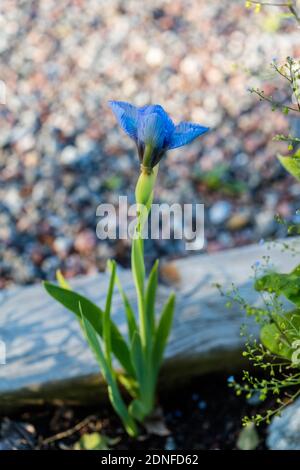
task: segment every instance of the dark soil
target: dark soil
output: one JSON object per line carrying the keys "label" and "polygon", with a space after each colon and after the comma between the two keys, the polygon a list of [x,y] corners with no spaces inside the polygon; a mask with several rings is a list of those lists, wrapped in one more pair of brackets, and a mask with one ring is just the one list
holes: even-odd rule
{"label": "dark soil", "polygon": [[[160,424],[164,424],[170,431],[169,436],[160,436],[144,431],[137,440],[130,439],[123,430],[118,419],[108,404],[90,407],[48,407],[27,409],[15,416],[10,416],[9,420],[18,426],[22,423],[26,423],[25,428],[30,431],[31,437],[26,444],[26,436],[23,431],[23,446],[27,444],[29,448],[58,450],[72,449],[74,444],[83,434],[97,431],[111,439],[111,448],[119,450],[192,450],[225,449],[236,449],[237,439],[242,428],[241,419],[246,415],[251,415],[264,410],[266,404],[254,405],[248,404],[244,397],[237,397],[227,384],[227,377],[211,375],[194,380],[184,387],[160,395],[160,406],[162,410],[162,418]],[[257,429],[260,439],[258,449],[265,449],[265,426],[263,425]],[[7,422],[7,418],[1,417],[0,422]],[[71,431],[77,424],[77,430]],[[159,425],[157,431],[163,431]],[[58,435],[65,432],[69,435]],[[48,438],[53,438],[51,443]],[[79,424],[84,420],[83,425]]]}

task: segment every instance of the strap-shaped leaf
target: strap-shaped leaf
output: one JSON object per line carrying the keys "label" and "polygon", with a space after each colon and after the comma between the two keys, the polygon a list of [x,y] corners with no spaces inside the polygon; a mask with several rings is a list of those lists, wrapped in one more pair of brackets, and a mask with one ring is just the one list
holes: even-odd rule
{"label": "strap-shaped leaf", "polygon": [[61,287],[68,290],[72,290],[70,285],[64,277],[60,270],[57,270],[56,273],[56,278],[59,285]]}
{"label": "strap-shaped leaf", "polygon": [[147,327],[149,330],[149,335],[152,339],[155,331],[155,307],[156,293],[158,282],[158,267],[159,263],[157,259],[153,266],[149,276],[146,292],[145,301],[146,316],[147,322]]}
{"label": "strap-shaped leaf", "polygon": [[105,309],[103,317],[103,338],[105,349],[105,354],[107,362],[111,365],[112,364],[111,359],[111,307],[113,292],[115,281],[116,264],[112,260],[112,266],[110,280],[107,295]]}
{"label": "strap-shaped leaf", "polygon": [[108,385],[112,385],[113,373],[108,364],[106,360],[100,343],[98,339],[97,334],[95,329],[89,321],[87,317],[86,313],[83,313],[83,309],[81,303],[78,305],[83,327],[84,332],[89,345],[94,354],[101,369],[101,371]]}
{"label": "strap-shaped leaf", "polygon": [[132,272],[137,294],[139,315],[141,337],[143,348],[149,343],[150,338],[147,338],[147,331],[145,315],[144,289],[145,271],[143,252],[143,240],[140,238],[134,238],[132,241],[131,262],[132,268]]}
{"label": "strap-shaped leaf", "polygon": [[138,329],[134,312],[127,296],[123,290],[123,296],[122,293],[121,293],[125,310],[128,328],[129,338],[131,342],[133,337],[133,336]]}
{"label": "strap-shaped leaf", "polygon": [[[98,334],[102,337],[103,311],[95,304],[85,297],[73,291],[67,290],[48,282],[44,282],[44,286],[46,290],[51,296],[65,307],[76,315],[80,321],[81,317],[79,309],[79,303],[80,303],[86,317]],[[135,377],[134,369],[131,361],[130,352],[125,340],[112,320],[111,321],[111,335],[112,349],[113,353],[126,371],[130,376]]]}
{"label": "strap-shaped leaf", "polygon": [[175,306],[175,296],[172,292],[163,309],[156,332],[155,337],[153,348],[153,354],[152,356],[153,360],[153,364],[156,368],[157,372],[158,371],[163,358],[164,351],[166,346],[170,331],[172,326],[174,314]]}
{"label": "strap-shaped leaf", "polygon": [[132,271],[135,284],[140,295],[143,295],[144,289],[145,270],[143,254],[143,240],[140,238],[134,238],[132,241]]}
{"label": "strap-shaped leaf", "polygon": [[[116,271],[115,278],[115,280],[123,301],[124,306],[126,315],[128,330],[129,338],[131,342],[134,334],[138,329],[136,321],[135,314],[127,296],[122,286],[119,278]],[[110,259],[108,262],[108,268],[112,271],[112,267]]]}
{"label": "strap-shaped leaf", "polygon": [[143,354],[141,341],[140,334],[136,331],[133,337],[131,344],[131,356],[132,360],[140,387],[142,386],[142,383],[144,379],[145,369],[145,367],[143,359]]}
{"label": "strap-shaped leaf", "polygon": [[102,348],[98,339],[97,334],[92,324],[88,321],[86,313],[83,313],[82,305],[79,302],[79,310],[87,340],[96,357],[103,375],[108,385],[108,390],[111,403],[116,412],[120,417],[128,434],[132,436],[137,436],[137,428],[133,419],[130,415],[120,393],[113,370],[105,358]]}
{"label": "strap-shaped leaf", "polygon": [[131,403],[129,407],[129,411],[131,416],[138,421],[142,423],[143,423],[149,412],[145,406],[145,404],[139,399],[134,399]]}

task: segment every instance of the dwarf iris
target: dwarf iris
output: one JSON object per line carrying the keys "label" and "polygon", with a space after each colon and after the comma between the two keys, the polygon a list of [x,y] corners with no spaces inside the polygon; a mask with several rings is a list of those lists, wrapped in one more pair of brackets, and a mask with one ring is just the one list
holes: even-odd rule
{"label": "dwarf iris", "polygon": [[[166,151],[187,144],[208,130],[206,127],[186,122],[175,125],[161,106],[151,105],[138,108],[128,103],[111,100],[110,106],[123,130],[136,142],[142,168],[137,183],[135,192],[137,207],[137,222],[132,242],[131,259],[131,266],[137,301],[137,315],[121,284],[117,271],[116,262],[111,260],[108,264],[110,276],[105,304],[102,309],[80,294],[73,291],[60,272],[57,274],[58,286],[46,282],[45,287],[48,293],[75,314],[79,320],[85,336],[98,362],[104,378],[107,382],[109,395],[113,408],[121,419],[128,434],[137,437],[140,425],[153,413],[156,401],[156,390],[159,373],[173,320],[175,305],[175,294],[171,293],[160,311],[156,301],[158,282],[158,259],[154,264],[147,279],[146,274],[143,235],[143,228],[148,218],[152,203],[156,178],[160,161]],[[116,285],[119,290],[124,306],[128,328],[128,337],[124,337],[111,317],[112,299]],[[113,358],[122,366],[122,373],[115,373]],[[132,400],[124,400],[121,391],[126,389]]]}
{"label": "dwarf iris", "polygon": [[177,125],[175,125],[163,108],[159,105],[147,105],[140,108],[126,102],[118,101],[110,101],[109,104],[119,124],[129,137],[133,139],[137,145],[140,161],[144,168],[151,169],[159,163],[166,151],[186,145],[209,130],[208,128],[191,122],[181,122]]}

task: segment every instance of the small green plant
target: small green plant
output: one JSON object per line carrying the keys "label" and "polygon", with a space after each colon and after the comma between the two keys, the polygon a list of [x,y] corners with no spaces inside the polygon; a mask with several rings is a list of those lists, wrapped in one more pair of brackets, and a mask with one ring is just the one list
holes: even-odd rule
{"label": "small green plant", "polygon": [[[296,115],[300,113],[300,61],[287,56],[286,62],[280,66],[274,61],[271,65],[272,67],[279,76],[287,81],[289,85],[291,96],[291,103],[280,102],[272,96],[267,96],[262,89],[251,89],[250,91],[258,96],[262,101],[266,101],[271,104],[273,110],[278,110],[282,112],[286,115],[292,113]],[[299,145],[300,141],[299,137],[291,135],[284,135],[280,134],[275,136],[274,139],[276,141],[287,142],[289,154],[284,156],[278,154],[278,159],[285,169],[300,181],[300,154]]]}
{"label": "small green plant", "polygon": [[117,443],[115,440],[97,432],[90,433],[86,433],[82,435],[78,441],[74,444],[73,449],[76,450],[89,450],[87,451],[96,450],[110,450]]}
{"label": "small green plant", "polygon": [[[171,293],[159,316],[156,315],[156,296],[158,281],[158,261],[155,262],[147,280],[145,271],[143,229],[150,212],[159,163],[167,150],[185,145],[207,131],[207,128],[193,123],[183,122],[175,126],[161,106],[157,105],[138,108],[128,103],[112,101],[110,105],[121,127],[136,143],[141,165],[141,169],[135,192],[137,207],[137,222],[132,242],[131,261],[131,268],[136,291],[138,310],[138,320],[118,277],[116,263],[112,259],[108,264],[110,278],[105,305],[101,308],[85,297],[73,291],[59,271],[57,277],[59,286],[48,282],[44,283],[45,288],[52,297],[76,315],[91,349],[94,353],[108,387],[109,398],[115,411],[121,419],[126,430],[130,436],[137,437],[139,426],[153,411],[155,404],[156,383],[172,324],[175,304],[175,295]],[[128,330],[128,339],[123,336],[111,317],[112,300],[115,286],[117,286],[122,297]],[[129,405],[125,401],[121,392],[121,387],[127,391],[130,398]],[[115,371],[115,359],[122,368],[121,372]]]}
{"label": "small green plant", "polygon": [[[235,389],[238,395],[245,393],[248,399],[255,395],[262,401],[269,397],[275,399],[275,404],[263,414],[243,418],[244,425],[254,422],[258,425],[264,421],[269,422],[272,416],[279,413],[300,394],[300,264],[288,274],[279,273],[270,268],[270,257],[264,257],[263,262],[258,262],[254,268],[254,287],[262,301],[262,305],[258,307],[248,303],[234,286],[230,291],[223,292],[219,285],[221,293],[228,298],[227,306],[231,306],[232,302],[237,302],[246,314],[253,317],[260,327],[259,341],[248,334],[243,355],[248,359],[252,367],[253,372],[243,371],[242,383],[238,383],[233,377],[229,377],[229,386]],[[289,102],[283,102],[259,89],[249,90],[258,96],[260,100],[270,103],[274,111],[278,110],[287,115],[291,112],[297,115],[300,111],[300,61],[288,57],[285,63],[279,66],[274,59],[272,66],[274,72],[288,83],[291,97]],[[274,140],[288,143],[288,151],[292,153],[286,156],[278,155],[278,159],[287,171],[300,180],[300,153],[297,149],[300,139],[290,134],[274,136]],[[262,6],[277,6],[287,10],[291,16],[300,24],[300,19],[295,1],[289,0],[281,3],[251,1],[245,2],[248,8],[254,7],[258,13]],[[296,224],[290,225],[280,218],[275,216],[278,222],[286,226],[288,234],[299,234],[299,226]],[[285,241],[283,249],[291,249],[296,254],[295,250]],[[242,329],[241,335],[246,335],[246,330]]]}
{"label": "small green plant", "polygon": [[[291,113],[296,116],[300,113],[300,60],[288,56],[284,64],[280,64],[274,59],[271,67],[277,76],[285,81],[288,85],[290,97],[289,101],[279,99],[271,95],[267,95],[264,91],[258,88],[251,88],[250,92],[256,94],[260,100],[268,102],[271,106],[273,111],[278,110],[287,115]],[[300,181],[300,152],[299,148],[300,138],[291,134],[287,135],[280,134],[274,137],[275,141],[287,142],[290,154],[285,156],[278,155],[279,160],[285,169]],[[257,13],[261,11],[262,7],[266,8],[275,6],[281,9],[279,16],[289,17],[295,20],[300,26],[299,0],[288,0],[280,2],[250,0],[245,2],[246,9],[254,9]],[[296,146],[296,152],[294,150]]]}
{"label": "small green plant", "polygon": [[[300,394],[300,266],[296,267],[291,273],[281,274],[271,270],[269,257],[265,257],[263,263],[254,267],[254,287],[262,301],[259,307],[250,304],[243,298],[235,287],[226,292],[220,290],[222,295],[227,296],[229,308],[233,302],[237,302],[246,314],[253,317],[260,327],[260,336],[258,340],[248,335],[246,329],[242,329],[241,334],[247,337],[243,356],[247,358],[255,372],[243,371],[242,383],[236,382],[232,376],[229,381],[229,386],[234,388],[238,395],[244,393],[249,400],[252,396],[256,396],[262,401],[269,397],[275,397],[276,404],[263,415],[259,415],[244,418],[244,425],[253,420],[257,425],[264,421],[269,422],[271,417],[279,412]],[[289,300],[288,304],[284,299]]]}

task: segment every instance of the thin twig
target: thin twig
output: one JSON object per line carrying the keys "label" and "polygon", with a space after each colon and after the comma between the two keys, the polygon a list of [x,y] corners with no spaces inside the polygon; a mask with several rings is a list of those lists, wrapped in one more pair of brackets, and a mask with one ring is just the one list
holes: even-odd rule
{"label": "thin twig", "polygon": [[264,2],[252,0],[250,0],[251,5],[252,4],[255,4],[263,6],[268,6],[285,7],[290,8],[291,4],[290,2],[286,3],[280,3]]}
{"label": "thin twig", "polygon": [[[293,94],[295,97],[297,104],[299,112],[300,112],[300,104],[299,100],[297,83],[297,79],[293,70],[293,67],[294,63],[289,61],[290,76],[292,81],[291,83],[292,83]],[[297,69],[296,74],[298,71]]]}
{"label": "thin twig", "polygon": [[287,8],[294,17],[299,24],[300,24],[300,16],[297,11],[295,6],[294,2],[290,1],[286,3],[280,3],[264,2],[252,0],[250,0],[251,5],[252,4],[264,6],[269,6],[282,7]]}
{"label": "thin twig", "polygon": [[83,427],[89,423],[94,416],[92,415],[87,417],[83,420],[78,423],[73,427],[68,429],[65,431],[60,432],[43,440],[41,444],[42,445],[46,445],[54,442],[58,440],[63,439],[72,435],[83,428]]}
{"label": "thin twig", "polygon": [[279,67],[274,63],[273,62],[272,66],[276,71],[276,72],[284,78],[290,82],[288,83],[292,83],[292,79],[283,73],[280,69],[280,67]]}
{"label": "thin twig", "polygon": [[300,17],[295,8],[293,5],[291,5],[288,7],[291,13],[295,18],[298,23],[300,24]]}
{"label": "thin twig", "polygon": [[291,107],[287,105],[276,102],[272,100],[273,99],[267,96],[263,93],[258,90],[256,90],[252,89],[251,91],[259,96],[261,99],[266,101],[270,103],[276,108],[287,109],[291,111],[296,112],[298,113],[299,111],[297,108]]}

